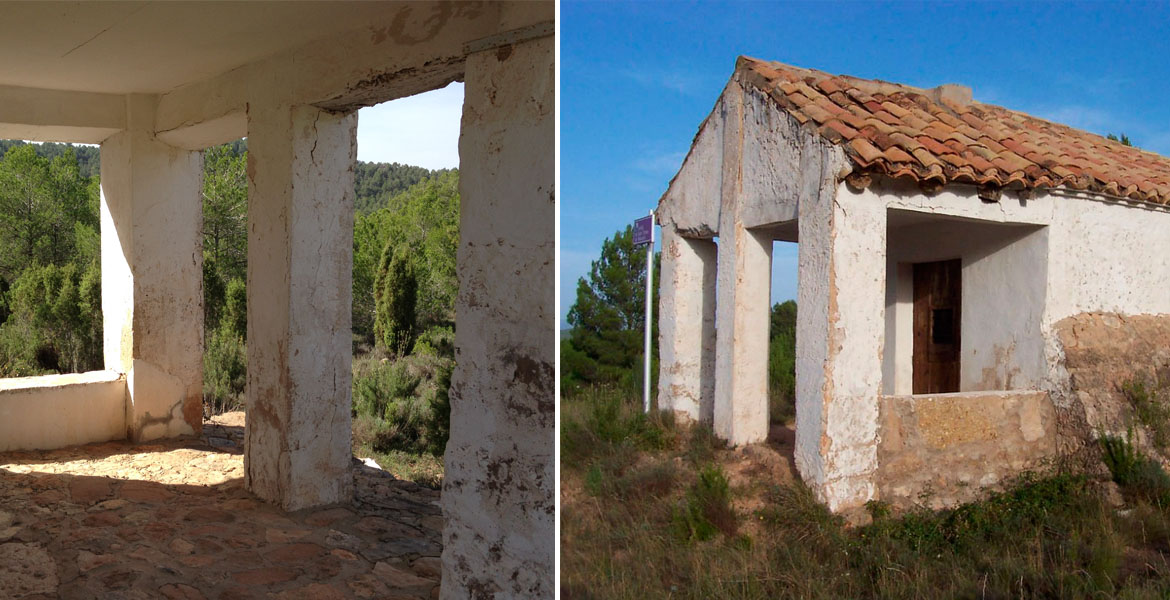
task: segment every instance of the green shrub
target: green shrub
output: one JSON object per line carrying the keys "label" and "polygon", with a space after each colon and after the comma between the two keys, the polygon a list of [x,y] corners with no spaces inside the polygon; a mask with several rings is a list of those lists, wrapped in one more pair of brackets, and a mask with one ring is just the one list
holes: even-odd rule
{"label": "green shrub", "polygon": [[444,451],[449,434],[450,410],[448,391],[454,364],[452,360],[430,355],[414,355],[394,360],[379,361],[367,359],[354,362],[353,388],[353,415],[372,418],[376,424],[370,442],[373,448],[381,453],[395,450],[425,452],[438,455]]}
{"label": "green shrub", "polygon": [[1155,384],[1149,384],[1143,380],[1133,380],[1122,384],[1122,391],[1133,407],[1138,421],[1145,426],[1152,436],[1154,444],[1159,448],[1165,448],[1170,442],[1170,406],[1167,406],[1161,385]]}
{"label": "green shrub", "polygon": [[424,331],[415,342],[412,354],[429,355],[454,358],[454,350],[455,336],[453,328],[449,326],[432,326]]}
{"label": "green shrub", "polygon": [[205,412],[209,414],[217,414],[228,411],[241,409],[244,404],[244,396],[247,379],[247,361],[246,346],[244,340],[232,330],[226,320],[219,328],[215,330],[206,338],[203,359],[203,396]]}
{"label": "green shrub", "polygon": [[1170,477],[1156,460],[1146,456],[1133,444],[1132,437],[1133,433],[1130,429],[1125,438],[1103,435],[1100,438],[1104,462],[1111,472],[1113,480],[1129,495],[1164,504],[1170,499]]}
{"label": "green shrub", "polygon": [[235,335],[245,341],[247,337],[247,298],[246,283],[241,279],[235,278],[227,283],[225,295],[225,304],[223,314],[223,326],[227,328]]}
{"label": "green shrub", "polygon": [[707,541],[720,532],[730,537],[736,533],[736,521],[734,512],[730,505],[730,489],[727,479],[718,465],[710,465],[700,469],[697,480],[687,493],[684,505],[674,510],[672,514],[672,527],[676,536],[682,541]]}

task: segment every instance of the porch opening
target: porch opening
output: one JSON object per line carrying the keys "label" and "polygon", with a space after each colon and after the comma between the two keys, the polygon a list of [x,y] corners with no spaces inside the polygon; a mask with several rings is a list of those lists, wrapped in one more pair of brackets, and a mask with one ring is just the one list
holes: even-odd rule
{"label": "porch opening", "polygon": [[246,349],[247,327],[247,223],[248,191],[246,170],[247,160],[247,140],[241,139],[207,149],[203,152],[202,219],[202,269],[204,322],[203,385],[203,410],[205,419],[227,412],[244,411],[247,377],[247,354]]}
{"label": "porch opening", "polygon": [[463,83],[453,83],[443,88],[361,109],[358,122],[358,162],[355,168],[355,202],[352,287],[353,450],[356,456],[370,459],[400,477],[438,489],[444,476],[443,454],[448,438],[450,415],[448,391],[455,364],[455,306],[458,284],[455,273],[460,211],[458,142],[463,101]]}
{"label": "porch opening", "polygon": [[775,239],[772,244],[771,297],[768,356],[768,394],[769,420],[771,425],[792,426],[795,418],[796,343],[797,293],[797,268],[798,246],[794,237],[788,239]]}
{"label": "porch opening", "polygon": [[101,256],[98,149],[94,146],[57,143],[31,143],[18,140],[0,140],[0,377],[22,377],[99,371],[103,368],[102,339]]}
{"label": "porch opening", "polygon": [[891,209],[887,219],[887,258],[885,332],[883,359],[883,395],[898,395],[1039,389],[1047,369],[1041,327],[1047,287],[1047,228],[1035,225],[986,221]]}

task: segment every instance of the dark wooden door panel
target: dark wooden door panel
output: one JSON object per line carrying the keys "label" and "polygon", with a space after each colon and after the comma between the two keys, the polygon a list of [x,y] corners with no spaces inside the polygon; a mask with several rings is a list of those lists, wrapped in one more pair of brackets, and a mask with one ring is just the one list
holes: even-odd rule
{"label": "dark wooden door panel", "polygon": [[961,344],[961,259],[913,264],[914,298],[913,321],[913,394],[959,392],[959,364]]}

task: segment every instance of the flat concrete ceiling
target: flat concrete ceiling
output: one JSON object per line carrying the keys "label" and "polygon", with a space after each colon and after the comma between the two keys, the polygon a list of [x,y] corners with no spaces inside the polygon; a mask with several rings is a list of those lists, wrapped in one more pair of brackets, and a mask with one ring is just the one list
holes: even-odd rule
{"label": "flat concrete ceiling", "polygon": [[296,46],[376,22],[386,23],[409,6],[401,2],[335,2],[0,2],[0,85],[112,93],[164,93],[191,82],[203,80]]}

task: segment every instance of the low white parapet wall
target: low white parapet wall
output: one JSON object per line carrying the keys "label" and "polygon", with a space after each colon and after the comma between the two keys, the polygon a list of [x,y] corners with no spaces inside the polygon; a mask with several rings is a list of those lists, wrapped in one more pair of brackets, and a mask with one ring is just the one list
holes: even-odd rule
{"label": "low white parapet wall", "polygon": [[122,374],[112,371],[95,371],[87,373],[0,379],[0,451],[49,449],[126,438],[126,381]]}

